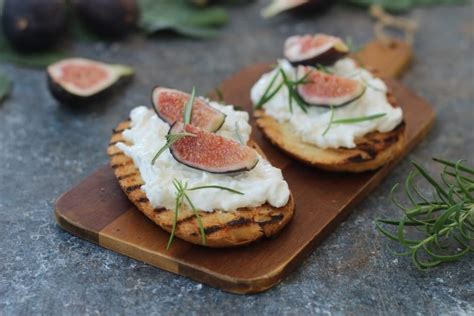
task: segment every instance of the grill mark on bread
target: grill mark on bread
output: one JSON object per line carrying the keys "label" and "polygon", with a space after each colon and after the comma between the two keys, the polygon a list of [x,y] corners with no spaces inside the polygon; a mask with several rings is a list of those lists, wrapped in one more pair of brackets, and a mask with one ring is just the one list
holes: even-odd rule
{"label": "grill mark on bread", "polygon": [[154,208],[153,211],[158,214],[163,212],[166,211],[167,211],[167,209],[163,207],[156,207],[158,208]]}
{"label": "grill mark on bread", "polygon": [[123,132],[123,131],[127,129],[128,128],[115,128],[112,130],[114,134],[119,134]]}
{"label": "grill mark on bread", "polygon": [[244,226],[252,222],[252,220],[248,218],[242,217],[239,218],[228,222],[227,225],[231,227],[237,227]]}
{"label": "grill mark on bread", "polygon": [[128,160],[126,161],[121,163],[113,164],[111,165],[112,169],[116,169],[120,167],[123,167],[134,163],[133,162],[132,160]]}
{"label": "grill mark on bread", "polygon": [[127,187],[125,187],[125,191],[128,193],[130,193],[136,190],[141,188],[142,184],[136,184],[138,185],[134,185]]}
{"label": "grill mark on bread", "polygon": [[204,231],[205,235],[209,235],[218,231],[222,230],[224,227],[221,225],[214,225],[204,228]]}
{"label": "grill mark on bread", "polygon": [[110,154],[109,155],[110,157],[119,156],[123,156],[124,155],[123,152],[119,151],[118,152]]}
{"label": "grill mark on bread", "polygon": [[352,156],[347,159],[348,162],[357,163],[365,162],[366,160],[361,154],[357,154],[353,156]]}
{"label": "grill mark on bread", "polygon": [[137,172],[132,172],[134,173],[127,174],[120,176],[119,176],[116,178],[120,181],[136,175],[139,173]]}
{"label": "grill mark on bread", "polygon": [[363,159],[366,161],[375,159],[378,153],[378,152],[377,148],[374,148],[374,144],[368,143],[365,143],[358,145],[357,148],[366,153],[368,157]]}
{"label": "grill mark on bread", "polygon": [[[197,215],[193,214],[192,215],[185,217],[177,221],[177,225],[179,225],[183,223],[187,222],[197,217],[195,216]],[[199,214],[199,215],[201,219],[215,212],[200,211]]]}
{"label": "grill mark on bread", "polygon": [[279,214],[277,215],[272,215],[270,220],[265,221],[261,222],[256,222],[261,226],[262,226],[273,223],[281,221],[284,217],[284,215],[283,214]]}
{"label": "grill mark on bread", "polygon": [[136,201],[139,203],[148,203],[149,201],[150,200],[146,197],[142,197]]}

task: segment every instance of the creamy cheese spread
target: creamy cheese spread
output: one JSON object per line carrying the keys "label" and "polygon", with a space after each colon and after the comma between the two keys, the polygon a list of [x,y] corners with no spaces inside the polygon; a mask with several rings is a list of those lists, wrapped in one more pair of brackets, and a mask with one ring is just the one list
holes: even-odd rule
{"label": "creamy cheese spread", "polygon": [[[400,107],[395,108],[388,102],[386,94],[387,88],[382,80],[373,76],[370,72],[357,66],[355,62],[348,57],[337,62],[333,66],[327,68],[334,74],[362,82],[367,88],[363,96],[346,106],[335,108],[333,120],[346,119],[385,113],[382,118],[349,124],[333,124],[324,136],[326,130],[331,119],[331,111],[326,108],[311,106],[307,108],[308,113],[303,112],[297,105],[293,104],[293,113],[290,112],[288,101],[288,90],[285,85],[277,92],[273,98],[263,105],[266,114],[272,117],[281,123],[288,122],[304,142],[310,143],[322,148],[356,148],[355,140],[371,132],[389,132],[402,122],[402,111]],[[276,73],[277,69],[275,69],[260,78],[251,89],[251,100],[255,105],[262,96]],[[296,69],[285,59],[278,62],[280,68],[286,73],[289,79],[296,80]],[[280,75],[275,82],[274,88],[283,80]]]}
{"label": "creamy cheese spread", "polygon": [[[287,204],[290,192],[287,183],[283,178],[281,170],[272,166],[269,162],[261,157],[255,168],[249,171],[233,175],[225,174],[215,174],[191,168],[176,161],[167,149],[152,166],[151,161],[160,148],[166,143],[165,138],[169,130],[169,125],[160,119],[153,110],[143,106],[138,106],[131,111],[131,127],[123,132],[124,138],[134,145],[127,145],[122,142],[115,145],[127,155],[131,157],[138,168],[145,184],[140,188],[145,192],[153,207],[163,207],[173,210],[175,206],[176,190],[172,183],[174,178],[188,183],[189,188],[197,186],[210,185],[217,185],[227,187],[245,193],[241,195],[218,189],[206,189],[187,192],[193,203],[198,210],[209,211],[215,210],[232,211],[242,207],[254,207],[262,205],[266,202],[276,207],[281,207]],[[217,133],[224,137],[239,141],[236,132],[236,123],[238,126],[240,134],[243,141],[247,142],[251,132],[251,127],[248,122],[249,117],[247,112],[235,111],[232,106],[211,102],[210,105],[226,114],[226,121]]]}

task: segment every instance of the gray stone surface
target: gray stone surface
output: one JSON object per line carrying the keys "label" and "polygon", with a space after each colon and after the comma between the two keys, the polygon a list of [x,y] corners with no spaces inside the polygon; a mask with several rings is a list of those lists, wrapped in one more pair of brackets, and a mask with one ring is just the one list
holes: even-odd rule
{"label": "gray stone surface", "polygon": [[415,269],[407,258],[396,258],[386,248],[388,242],[375,232],[373,222],[380,214],[394,214],[396,210],[387,199],[390,188],[405,177],[410,169],[409,159],[420,161],[434,171],[438,170],[429,157],[473,158],[474,84],[473,44],[474,40],[474,5],[415,9],[411,14],[421,25],[415,46],[417,60],[403,81],[434,105],[438,114],[436,125],[426,139],[399,166],[305,262],[279,286],[260,295],[240,296],[226,293],[160,270],[101,248],[65,233],[56,226],[53,215],[54,199],[107,161],[105,149],[112,127],[136,105],[148,104],[151,87],[157,84],[188,90],[196,84],[201,92],[209,91],[222,80],[246,65],[279,57],[283,40],[290,34],[321,31],[352,37],[357,44],[371,39],[371,21],[365,12],[337,7],[324,16],[299,19],[287,16],[263,22],[257,12],[262,2],[253,5],[232,9],[232,21],[217,39],[208,41],[198,41],[162,35],[150,40],[137,37],[118,44],[77,44],[72,49],[77,55],[130,64],[137,68],[137,76],[130,86],[104,103],[84,110],[72,109],[58,105],[47,92],[44,72],[4,65],[0,67],[13,78],[15,85],[12,95],[0,108],[0,314],[193,314],[309,314],[474,314],[473,255],[425,274]]}

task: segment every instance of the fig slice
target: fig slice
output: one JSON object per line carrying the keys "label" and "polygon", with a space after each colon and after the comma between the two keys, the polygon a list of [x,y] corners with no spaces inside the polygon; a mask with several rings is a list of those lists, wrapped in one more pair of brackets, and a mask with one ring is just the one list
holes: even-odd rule
{"label": "fig slice", "polygon": [[248,171],[254,168],[258,162],[258,156],[255,150],[249,147],[232,140],[210,132],[205,131],[189,124],[184,125],[183,123],[178,121],[171,126],[169,134],[189,133],[195,135],[182,137],[170,146],[170,151],[175,160],[190,167],[212,173],[232,173]]}
{"label": "fig slice", "polygon": [[109,92],[111,88],[115,86],[124,79],[133,75],[134,72],[132,68],[123,65],[113,64],[109,64],[83,58],[68,58],[57,62],[48,66],[47,70],[48,82],[51,93],[59,101],[65,103],[74,103],[92,100]]}
{"label": "fig slice", "polygon": [[349,104],[362,96],[366,90],[366,86],[362,83],[358,81],[323,72],[308,66],[298,66],[297,71],[298,78],[302,78],[306,76],[306,83],[297,86],[297,92],[301,98],[310,105],[326,107],[340,107]]}
{"label": "fig slice", "polygon": [[[154,110],[161,119],[171,125],[178,121],[183,123],[183,115],[185,106],[191,96],[184,92],[177,90],[161,87],[156,87],[152,93],[152,101]],[[203,98],[195,98],[192,108],[191,125],[198,127],[209,132],[214,132],[221,128],[226,118],[226,115],[218,110],[212,107]]]}
{"label": "fig slice", "polygon": [[327,65],[332,64],[339,59],[345,56],[349,53],[349,48],[342,39],[324,34],[314,34],[316,35],[291,36],[285,41],[284,48],[284,57],[294,65],[311,65],[320,64]]}

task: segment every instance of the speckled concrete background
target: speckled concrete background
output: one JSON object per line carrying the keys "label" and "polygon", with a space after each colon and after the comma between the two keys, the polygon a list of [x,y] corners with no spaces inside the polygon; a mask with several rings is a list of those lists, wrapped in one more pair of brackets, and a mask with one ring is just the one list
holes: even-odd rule
{"label": "speckled concrete background", "polygon": [[257,16],[261,3],[233,9],[231,23],[215,41],[197,41],[167,36],[146,41],[138,37],[116,44],[79,44],[73,48],[77,55],[130,64],[137,68],[137,76],[129,87],[103,104],[84,110],[75,110],[59,106],[47,92],[44,72],[1,65],[15,81],[14,92],[0,107],[0,314],[183,314],[230,314],[341,314],[474,314],[474,263],[472,255],[460,262],[440,267],[428,273],[418,272],[407,258],[395,258],[386,248],[388,242],[375,232],[373,222],[380,214],[393,214],[396,210],[387,200],[390,188],[405,177],[410,169],[409,159],[420,161],[434,171],[438,170],[429,157],[474,158],[474,134],[472,129],[474,118],[474,6],[417,9],[410,14],[422,24],[415,47],[417,60],[403,81],[434,105],[438,114],[436,125],[425,141],[413,151],[373,194],[356,208],[351,216],[281,285],[263,294],[250,296],[232,295],[168,273],[101,248],[65,233],[54,224],[53,205],[55,198],[107,161],[105,150],[112,127],[136,105],[148,103],[151,88],[157,84],[189,90],[196,83],[201,93],[209,91],[222,80],[246,65],[279,57],[283,40],[290,34],[319,31],[352,36],[356,43],[363,43],[371,38],[371,21],[365,12],[336,7],[328,14],[317,18],[297,19],[287,16],[264,22]]}

